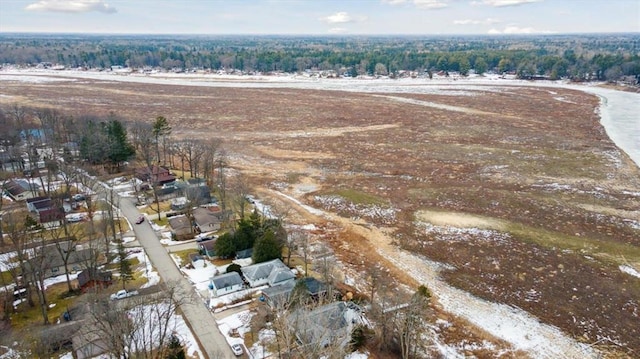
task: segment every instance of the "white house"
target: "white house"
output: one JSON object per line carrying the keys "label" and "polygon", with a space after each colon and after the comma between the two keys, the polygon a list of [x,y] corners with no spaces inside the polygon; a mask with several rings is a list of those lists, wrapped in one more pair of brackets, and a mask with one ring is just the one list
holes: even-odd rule
{"label": "white house", "polygon": [[270,286],[276,286],[295,280],[295,276],[291,270],[279,259],[276,259],[271,261],[255,264],[241,268],[241,270],[245,278],[249,283],[251,287],[256,287],[267,284]]}
{"label": "white house", "polygon": [[217,297],[238,291],[242,289],[244,284],[242,279],[240,275],[236,272],[231,272],[221,275],[212,277],[210,280],[209,288],[211,291],[211,297]]}

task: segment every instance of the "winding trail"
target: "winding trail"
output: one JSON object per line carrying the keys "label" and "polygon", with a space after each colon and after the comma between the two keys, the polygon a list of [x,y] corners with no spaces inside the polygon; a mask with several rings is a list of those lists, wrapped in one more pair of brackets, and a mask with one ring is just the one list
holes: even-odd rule
{"label": "winding trail", "polygon": [[533,358],[546,358],[550,359],[563,358],[569,359],[598,358],[598,353],[592,347],[578,342],[562,332],[559,328],[542,323],[535,317],[521,309],[484,300],[450,285],[440,278],[439,271],[445,267],[441,264],[403,250],[392,244],[392,239],[381,230],[373,226],[364,226],[359,222],[308,206],[292,196],[276,191],[268,191],[273,195],[287,202],[297,211],[307,218],[314,218],[319,221],[328,220],[367,239],[379,254],[400,270],[407,273],[418,282],[430,288],[445,311],[467,320],[490,334],[511,344],[514,350],[520,350],[527,353]]}

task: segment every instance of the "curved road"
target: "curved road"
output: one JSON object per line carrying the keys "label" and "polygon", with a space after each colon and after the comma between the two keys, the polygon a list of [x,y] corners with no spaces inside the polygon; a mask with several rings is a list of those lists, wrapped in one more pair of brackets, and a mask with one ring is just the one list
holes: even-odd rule
{"label": "curved road", "polygon": [[[149,258],[163,280],[168,283],[177,283],[183,293],[190,293],[192,297],[180,306],[185,318],[199,342],[200,347],[208,359],[234,358],[234,356],[226,340],[219,330],[214,318],[202,301],[196,294],[193,287],[182,274],[158,239],[156,234],[149,223],[146,221],[141,224],[133,226],[134,232],[139,242],[144,248]],[[120,209],[125,217],[133,224],[140,214],[131,198],[120,197]]]}

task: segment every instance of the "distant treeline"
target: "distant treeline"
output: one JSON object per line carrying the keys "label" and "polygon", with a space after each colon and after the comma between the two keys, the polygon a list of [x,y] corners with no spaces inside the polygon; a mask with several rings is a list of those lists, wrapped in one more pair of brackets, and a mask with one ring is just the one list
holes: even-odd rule
{"label": "distant treeline", "polygon": [[640,80],[640,36],[635,34],[512,36],[383,37],[237,36],[81,35],[0,34],[0,63],[30,66],[47,63],[74,68],[78,67],[107,69],[112,66],[121,66],[136,69],[140,68],[234,70],[249,72],[270,72],[274,71],[291,73],[309,70],[332,71],[340,75],[382,75],[397,76],[401,71],[428,72],[457,72],[465,76],[472,70],[476,72],[514,73],[521,77],[545,76],[552,79],[567,78],[578,80],[604,80],[613,81],[625,78],[632,81]]}

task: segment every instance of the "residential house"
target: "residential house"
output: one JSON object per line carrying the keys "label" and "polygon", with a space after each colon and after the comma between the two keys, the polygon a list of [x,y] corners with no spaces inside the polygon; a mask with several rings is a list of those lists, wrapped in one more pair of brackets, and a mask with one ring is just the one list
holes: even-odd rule
{"label": "residential house", "polygon": [[11,151],[0,151],[0,167],[3,171],[15,173],[21,172],[24,168],[23,160],[18,156],[17,156]]}
{"label": "residential house", "polygon": [[244,283],[239,273],[235,272],[231,272],[221,275],[212,277],[210,280],[209,288],[211,291],[211,297],[217,297],[238,291],[242,289],[244,285]]}
{"label": "residential house", "polygon": [[292,281],[289,281],[283,284],[273,287],[266,288],[262,290],[262,296],[264,300],[270,307],[275,309],[280,308],[286,305],[289,301],[292,291],[295,286],[296,282]]}
{"label": "residential house", "polygon": [[170,206],[171,210],[176,211],[184,210],[187,206],[188,205],[188,201],[187,197],[181,196],[183,197],[178,197],[171,199],[171,201]]}
{"label": "residential house", "polygon": [[61,243],[60,248],[62,252],[53,244],[42,247],[35,250],[32,257],[27,263],[27,269],[32,268],[34,270],[43,271],[45,278],[48,278],[65,274],[65,257],[67,260],[67,266],[69,273],[77,272],[87,267],[88,263],[94,263],[96,259],[96,253],[94,249],[78,249],[74,246],[70,246],[69,242]]}
{"label": "residential house", "polygon": [[307,292],[312,298],[317,299],[326,295],[329,288],[327,284],[316,279],[312,277],[306,277],[298,280],[304,282]]}
{"label": "residential house", "polygon": [[209,187],[205,185],[190,185],[184,189],[184,193],[189,202],[190,202],[194,205],[202,205],[210,203],[212,199],[211,195],[211,191]]}
{"label": "residential house", "polygon": [[155,185],[162,185],[176,181],[176,176],[171,173],[166,167],[153,165],[149,167],[146,166],[135,169],[135,177],[144,182],[149,182]]}
{"label": "residential house", "polygon": [[293,281],[288,281],[281,285],[267,288],[261,291],[266,303],[273,308],[278,308],[288,303],[292,292],[296,284],[302,282],[305,286],[307,294],[312,298],[316,300],[321,297],[326,295],[328,288],[326,284],[312,277],[306,277]]}
{"label": "residential house", "polygon": [[289,281],[294,281],[295,276],[291,270],[279,259],[276,259],[271,261],[255,264],[248,266],[242,267],[241,270],[245,278],[249,283],[251,287],[256,287],[264,285],[275,286],[283,284]]}
{"label": "residential house", "polygon": [[72,357],[79,359],[87,359],[99,357],[107,352],[108,345],[103,337],[99,334],[100,330],[95,325],[90,323],[88,324],[85,323],[80,329],[76,335],[73,335],[72,340],[73,350],[75,355]]}
{"label": "residential house", "polygon": [[101,289],[105,288],[109,286],[113,283],[112,277],[112,273],[108,271],[103,272],[98,270],[94,268],[89,268],[91,269],[86,269],[79,273],[77,277],[79,289],[83,292],[87,292],[89,290],[93,288]]}
{"label": "residential house", "polygon": [[198,242],[198,248],[201,254],[206,256],[209,258],[213,258],[216,256],[215,253],[215,245],[216,239],[214,238],[209,238],[205,240],[203,240]]}
{"label": "residential house", "polygon": [[362,317],[362,312],[361,308],[351,302],[341,302],[334,302],[309,310],[302,308],[295,311],[288,317],[288,323],[292,331],[296,333],[297,339],[304,345],[311,345],[320,347],[325,347],[332,344],[336,344],[342,347],[347,346],[351,338],[351,332],[356,325],[365,323]]}
{"label": "residential house", "polygon": [[65,213],[62,206],[56,206],[50,197],[34,197],[26,200],[28,210],[36,215],[37,222],[47,227],[62,225],[62,222],[65,218]]}
{"label": "residential house", "polygon": [[195,268],[203,268],[205,267],[205,263],[204,258],[201,254],[197,253],[191,253],[188,255],[191,265]]}
{"label": "residential house", "polygon": [[34,187],[25,179],[12,179],[5,183],[3,187],[4,191],[15,201],[21,201],[33,198],[35,197],[34,191],[37,193],[39,187],[33,183]]}
{"label": "residential house", "polygon": [[250,249],[241,250],[236,252],[236,259],[242,259],[251,258],[253,253],[253,248],[248,248]]}
{"label": "residential house", "polygon": [[216,231],[220,229],[223,218],[222,212],[218,206],[208,206],[206,207],[199,207],[194,210],[192,214],[194,218],[195,223],[200,232],[211,232]]}
{"label": "residential house", "polygon": [[188,217],[184,215],[179,215],[177,216],[169,217],[168,220],[172,230],[171,232],[174,239],[177,240],[185,240],[193,237],[192,224]]}
{"label": "residential house", "polygon": [[43,209],[53,207],[51,198],[39,196],[40,197],[35,197],[27,199],[26,202],[27,208],[29,212],[36,212]]}

